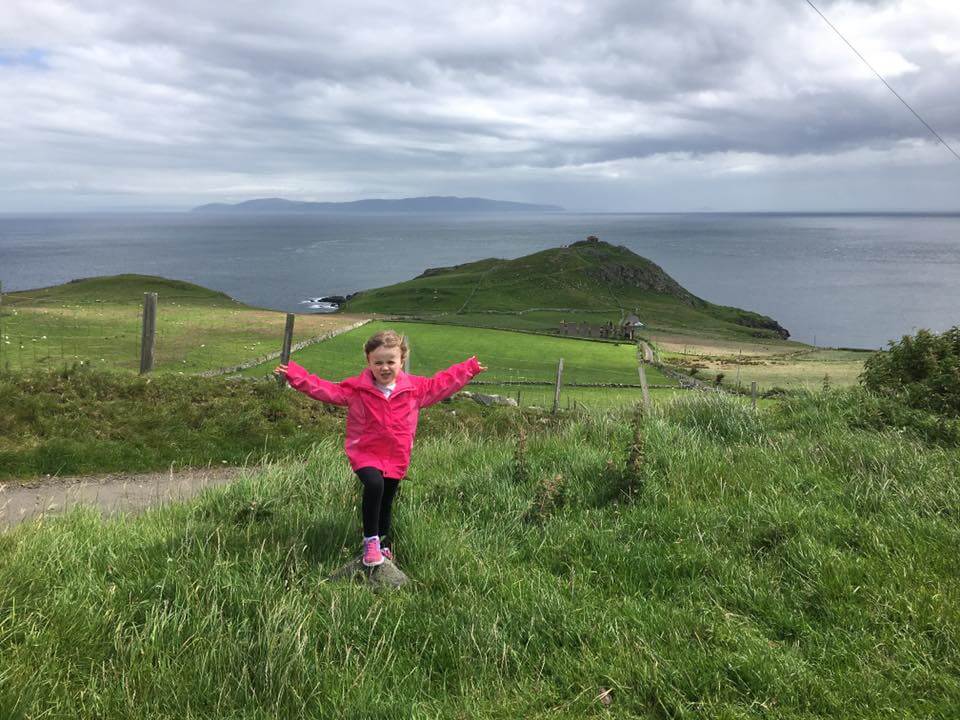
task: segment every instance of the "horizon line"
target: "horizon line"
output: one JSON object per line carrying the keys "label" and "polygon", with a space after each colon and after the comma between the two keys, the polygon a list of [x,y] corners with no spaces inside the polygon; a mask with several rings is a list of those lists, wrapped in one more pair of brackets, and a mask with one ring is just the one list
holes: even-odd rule
{"label": "horizon line", "polygon": [[[712,209],[667,210],[593,209],[564,209],[551,211],[485,210],[471,211],[447,210],[433,211],[399,210],[338,212],[318,210],[306,211],[269,210],[259,211],[242,211],[239,216],[255,215],[368,215],[455,215],[459,214],[520,216],[527,215],[766,215],[796,214],[801,215],[960,215],[960,208],[950,209],[748,209],[734,210]],[[21,215],[42,215],[131,214],[152,213],[163,214],[192,213],[195,206],[174,208],[166,207],[104,208],[43,210],[11,209],[0,209],[0,216]],[[239,215],[230,211],[222,213],[210,212],[204,216],[224,214],[232,217]]]}

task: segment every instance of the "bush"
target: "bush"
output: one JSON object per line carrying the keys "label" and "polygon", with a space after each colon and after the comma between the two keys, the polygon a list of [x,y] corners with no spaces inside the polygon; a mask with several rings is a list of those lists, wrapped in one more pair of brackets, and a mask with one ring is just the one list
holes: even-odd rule
{"label": "bush", "polygon": [[788,431],[818,437],[826,437],[836,434],[841,425],[851,429],[878,432],[893,432],[917,442],[932,446],[949,447],[960,447],[960,420],[949,418],[923,410],[909,407],[898,398],[871,392],[862,388],[852,387],[820,393],[799,392],[783,398],[775,412],[776,428],[782,432]]}
{"label": "bush", "polygon": [[914,337],[904,335],[900,342],[890,342],[888,351],[875,354],[866,361],[860,381],[868,389],[874,392],[897,397],[911,407],[950,417],[960,417],[960,327],[956,326],[939,335],[922,328]]}
{"label": "bush", "polygon": [[852,389],[847,396],[851,401],[845,409],[845,416],[850,427],[878,431],[894,429],[923,443],[948,447],[960,447],[960,421],[917,408],[909,407],[896,398],[861,394]]}

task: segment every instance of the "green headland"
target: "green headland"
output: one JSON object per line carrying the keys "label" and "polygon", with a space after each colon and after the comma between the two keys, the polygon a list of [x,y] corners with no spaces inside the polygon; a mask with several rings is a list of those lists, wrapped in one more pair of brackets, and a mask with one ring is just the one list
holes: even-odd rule
{"label": "green headland", "polygon": [[772,319],[752,311],[713,304],[690,293],[653,262],[626,249],[593,238],[511,260],[489,259],[450,267],[428,269],[415,279],[386,287],[363,291],[352,297],[344,306],[345,311],[410,315],[429,320],[457,324],[556,332],[561,322],[601,324],[611,322],[619,325],[632,313],[644,323],[647,331],[695,332],[708,337],[785,340],[790,333]]}

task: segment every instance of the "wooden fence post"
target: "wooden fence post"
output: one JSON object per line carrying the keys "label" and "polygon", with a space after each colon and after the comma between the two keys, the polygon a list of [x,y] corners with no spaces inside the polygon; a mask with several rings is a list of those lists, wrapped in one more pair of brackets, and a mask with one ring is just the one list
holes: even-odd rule
{"label": "wooden fence post", "polygon": [[141,340],[140,374],[144,374],[152,371],[154,364],[155,336],[156,327],[157,293],[144,293],[144,299]]}
{"label": "wooden fence post", "polygon": [[560,358],[558,364],[554,400],[552,413],[556,414],[559,407],[561,389],[563,366],[563,358]]}
{"label": "wooden fence post", "polygon": [[642,357],[638,359],[638,372],[641,385],[643,404],[645,413],[648,413],[650,409],[650,402],[648,386],[644,366],[644,361]]}
{"label": "wooden fence post", "polygon": [[757,382],[752,380],[751,384],[751,388],[752,406],[754,410],[756,410],[757,404]]}
{"label": "wooden fence post", "polygon": [[[281,351],[280,364],[285,365],[289,364],[294,327],[295,315],[288,313],[286,317],[285,327],[282,347]],[[278,383],[282,386],[287,379],[282,376],[278,376]]]}
{"label": "wooden fence post", "polygon": [[637,352],[638,374],[640,379],[644,412],[648,413],[650,409],[650,404],[649,391],[645,371],[646,351],[645,353],[646,345],[642,340],[637,340]]}

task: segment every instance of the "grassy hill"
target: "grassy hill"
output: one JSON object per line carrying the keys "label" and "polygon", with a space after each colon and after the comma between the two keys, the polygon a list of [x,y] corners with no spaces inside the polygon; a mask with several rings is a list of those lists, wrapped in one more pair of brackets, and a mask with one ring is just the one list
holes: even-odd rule
{"label": "grassy hill", "polygon": [[512,260],[489,259],[451,267],[430,269],[410,281],[359,293],[344,306],[346,311],[403,314],[449,323],[555,331],[561,320],[592,323],[619,322],[629,313],[636,313],[650,330],[696,330],[702,334],[721,337],[785,339],[789,334],[771,318],[745,310],[712,304],[691,294],[654,263],[624,248],[599,241],[586,240]]}
{"label": "grassy hill", "polygon": [[257,469],[230,487],[209,490],[196,501],[154,509],[139,519],[104,520],[90,510],[28,524],[0,537],[0,704],[3,717],[198,718],[202,717],[485,718],[547,717],[726,718],[953,718],[960,699],[959,458],[956,447],[939,447],[909,429],[876,424],[876,401],[848,391],[798,397],[758,414],[726,397],[687,396],[660,407],[635,427],[627,414],[584,413],[559,424],[530,423],[523,464],[518,464],[510,431],[459,426],[451,408],[437,408],[447,418],[425,427],[397,506],[395,550],[413,585],[390,595],[323,581],[359,544],[358,491],[336,439],[324,437],[301,459]]}

